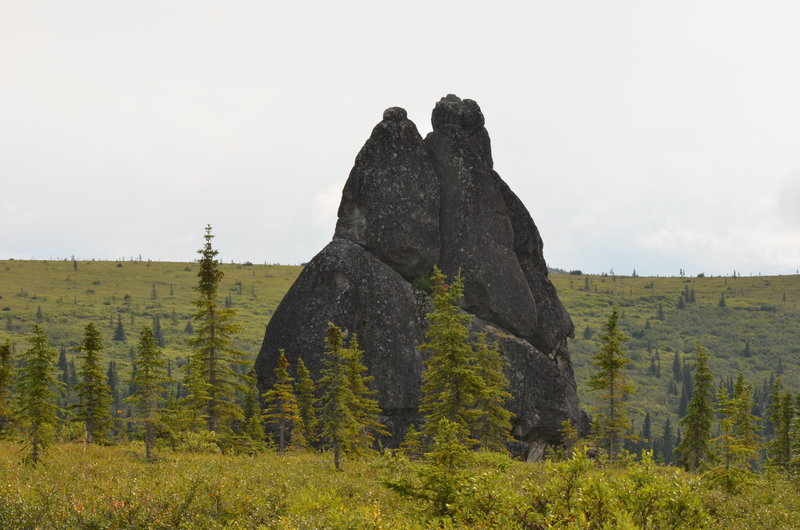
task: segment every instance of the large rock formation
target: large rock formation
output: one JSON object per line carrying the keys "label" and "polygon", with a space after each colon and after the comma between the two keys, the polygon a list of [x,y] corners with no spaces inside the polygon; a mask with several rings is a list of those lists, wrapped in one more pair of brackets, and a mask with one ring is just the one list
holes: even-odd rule
{"label": "large rock formation", "polygon": [[566,339],[573,334],[573,325],[548,278],[540,234],[523,204],[493,169],[490,141],[478,103],[449,95],[436,104],[432,117],[433,132],[423,139],[402,108],[388,108],[357,157],[343,191],[334,238],[305,268],[270,320],[255,368],[262,391],[270,386],[279,349],[284,349],[291,363],[301,356],[315,377],[321,369],[324,331],[329,321],[358,334],[383,413],[383,419],[397,442],[409,424],[417,419],[423,355],[417,348],[424,338],[427,295],[412,285],[413,279],[429,276],[435,263],[450,277],[460,271],[466,282],[462,309],[474,315],[472,332],[488,332],[490,340],[499,341],[508,361],[508,372],[513,398],[508,407],[516,414],[512,431],[516,438],[529,444],[528,456],[536,459],[547,445],[558,441],[560,424],[565,418],[582,425]]}

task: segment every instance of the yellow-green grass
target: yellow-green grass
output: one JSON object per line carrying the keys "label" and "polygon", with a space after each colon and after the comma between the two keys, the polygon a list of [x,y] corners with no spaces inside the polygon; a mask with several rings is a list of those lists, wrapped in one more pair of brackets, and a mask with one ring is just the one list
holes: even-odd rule
{"label": "yellow-green grass", "polygon": [[0,528],[355,528],[390,529],[435,528],[704,528],[792,528],[800,509],[800,495],[785,473],[750,478],[735,495],[706,484],[701,475],[689,474],[675,468],[635,462],[609,467],[580,457],[567,462],[527,463],[492,455],[479,455],[478,462],[467,470],[468,477],[451,507],[452,518],[435,518],[427,502],[399,495],[382,485],[388,479],[418,480],[413,466],[391,455],[344,461],[344,472],[335,472],[331,454],[296,452],[280,454],[271,451],[253,456],[177,453],[161,448],[154,462],[144,461],[141,443],[108,447],[61,444],[54,446],[41,465],[33,467],[20,463],[20,447],[0,441]]}

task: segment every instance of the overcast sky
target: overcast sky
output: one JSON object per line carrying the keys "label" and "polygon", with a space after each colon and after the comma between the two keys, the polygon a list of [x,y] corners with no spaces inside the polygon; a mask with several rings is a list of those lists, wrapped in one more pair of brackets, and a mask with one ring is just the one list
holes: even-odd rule
{"label": "overcast sky", "polygon": [[404,106],[424,137],[430,130],[430,113],[436,100],[449,92],[478,101],[485,115],[497,170],[528,207],[543,236],[548,265],[591,272],[665,274],[796,273],[800,259],[800,2],[494,1],[311,2],[175,1],[1,1],[0,19],[0,258],[145,258],[186,261],[195,259],[206,223],[213,225],[221,260],[291,263],[309,261],[332,237],[340,193],[356,155],[387,106]]}

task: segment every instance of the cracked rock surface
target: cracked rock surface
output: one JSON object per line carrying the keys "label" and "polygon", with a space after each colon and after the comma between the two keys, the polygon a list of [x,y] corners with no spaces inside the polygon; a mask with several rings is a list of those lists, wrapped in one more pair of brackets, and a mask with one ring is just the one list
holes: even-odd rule
{"label": "cracked rock surface", "polygon": [[435,264],[452,278],[459,270],[466,281],[462,309],[474,316],[471,332],[485,332],[500,345],[506,356],[512,399],[507,405],[515,415],[511,434],[527,445],[529,458],[540,456],[543,447],[559,442],[560,423],[567,418],[584,428],[566,341],[575,330],[549,279],[540,234],[525,206],[493,169],[491,144],[478,103],[451,94],[438,101],[432,113],[433,130],[424,140],[401,107],[388,108],[358,155],[343,191],[333,240],[309,262],[270,319],[255,367],[262,393],[271,385],[279,349],[284,349],[292,365],[301,356],[316,379],[320,374],[326,325],[331,322],[358,336],[383,414],[381,419],[393,435],[386,443],[396,446],[410,423],[418,419],[423,353],[416,348],[423,341],[429,307],[427,295],[412,285],[414,279],[430,275]]}

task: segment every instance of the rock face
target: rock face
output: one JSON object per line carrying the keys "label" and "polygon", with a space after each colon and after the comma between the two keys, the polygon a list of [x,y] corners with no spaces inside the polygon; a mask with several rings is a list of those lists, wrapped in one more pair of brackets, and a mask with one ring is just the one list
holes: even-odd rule
{"label": "rock face", "polygon": [[472,332],[487,332],[490,339],[499,342],[507,358],[512,399],[507,406],[515,415],[512,433],[517,439],[528,444],[528,457],[538,458],[546,445],[559,442],[560,423],[566,419],[583,426],[566,340],[575,328],[548,278],[541,236],[523,204],[493,169],[490,138],[484,126],[484,117],[476,102],[449,95],[437,102],[432,115],[433,131],[424,140],[401,107],[388,108],[359,153],[343,191],[334,238],[305,268],[270,320],[255,367],[262,392],[271,385],[279,349],[284,349],[291,363],[301,356],[316,378],[320,372],[324,332],[329,321],[357,335],[384,415],[382,419],[394,436],[388,443],[398,443],[408,425],[418,418],[423,355],[416,347],[423,341],[429,305],[427,295],[412,285],[413,279],[429,276],[435,264],[451,277],[460,270],[466,284],[462,308],[473,315]]}

